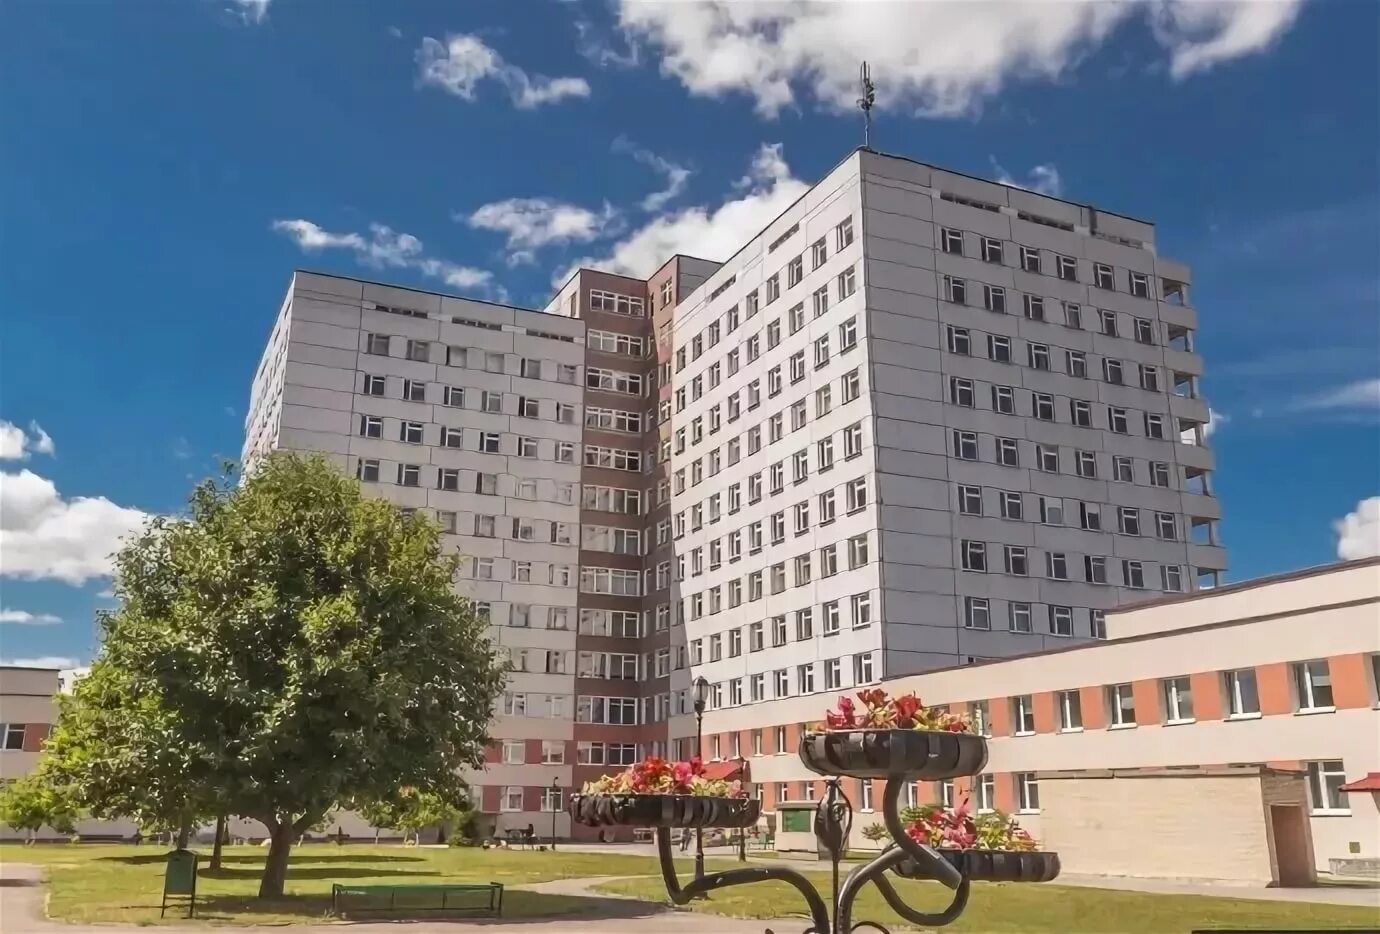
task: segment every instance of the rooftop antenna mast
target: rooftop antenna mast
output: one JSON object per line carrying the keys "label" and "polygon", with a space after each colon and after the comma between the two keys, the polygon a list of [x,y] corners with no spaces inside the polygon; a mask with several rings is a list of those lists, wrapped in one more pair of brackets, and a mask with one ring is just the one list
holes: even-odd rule
{"label": "rooftop antenna mast", "polygon": [[871,148],[871,129],[872,125],[871,112],[875,102],[875,86],[870,77],[870,69],[867,62],[863,61],[860,67],[860,84],[863,95],[856,101],[864,116],[864,148]]}

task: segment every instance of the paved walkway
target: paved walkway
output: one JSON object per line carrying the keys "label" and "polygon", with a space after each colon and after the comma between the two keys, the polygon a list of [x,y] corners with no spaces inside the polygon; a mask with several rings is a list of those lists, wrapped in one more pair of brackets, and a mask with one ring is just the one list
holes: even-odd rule
{"label": "paved walkway", "polygon": [[[1380,888],[1331,884],[1308,888],[1269,888],[1257,885],[1185,880],[1166,880],[1069,874],[1065,873],[1051,884],[1161,894],[1190,895],[1270,901],[1282,901],[1380,908]],[[750,852],[749,866],[780,865],[806,872],[827,870],[828,864],[808,858],[783,858]],[[615,844],[586,846],[571,844],[562,846],[563,850],[594,853],[607,852],[656,857],[656,847],[652,844]],[[737,855],[736,847],[706,847],[706,858],[716,860],[734,860]],[[849,862],[842,865],[845,872],[858,863]],[[677,850],[677,857],[686,856]]]}
{"label": "paved walkway", "polygon": [[[311,932],[348,928],[354,934],[396,934],[402,924],[410,934],[439,934],[459,929],[518,928],[525,934],[646,934],[651,931],[668,934],[762,934],[764,929],[786,934],[794,934],[809,925],[803,917],[772,920],[743,920],[672,910],[663,905],[593,891],[593,886],[625,876],[558,880],[509,888],[587,898],[603,917],[544,920],[519,918],[463,921],[445,920],[280,926],[238,926],[234,929],[255,932]],[[1086,886],[1164,894],[1183,894],[1375,907],[1380,911],[1380,890],[1329,886],[1307,889],[1275,889],[1182,882],[1093,877],[1061,876],[1058,884]],[[45,918],[41,867],[22,864],[0,863],[0,928],[7,934],[106,934],[124,926],[55,922]],[[753,859],[753,865],[784,864],[807,870],[816,868],[807,860]],[[159,927],[171,934],[206,934],[205,925]]]}

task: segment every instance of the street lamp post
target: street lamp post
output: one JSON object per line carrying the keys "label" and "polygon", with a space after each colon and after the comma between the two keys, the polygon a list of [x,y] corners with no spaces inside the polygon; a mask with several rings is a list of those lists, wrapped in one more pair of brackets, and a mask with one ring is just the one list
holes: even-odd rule
{"label": "street lamp post", "polygon": [[558,802],[558,796],[560,789],[559,778],[553,778],[550,788],[551,788],[552,825],[551,836],[551,850],[556,851],[557,819],[559,811]]}
{"label": "street lamp post", "polygon": [[[709,690],[709,682],[702,676],[698,676],[694,682],[694,696],[693,707],[696,719],[696,742],[695,755],[703,761],[702,738],[703,717]],[[703,828],[696,828],[695,879],[703,879],[704,873]]]}

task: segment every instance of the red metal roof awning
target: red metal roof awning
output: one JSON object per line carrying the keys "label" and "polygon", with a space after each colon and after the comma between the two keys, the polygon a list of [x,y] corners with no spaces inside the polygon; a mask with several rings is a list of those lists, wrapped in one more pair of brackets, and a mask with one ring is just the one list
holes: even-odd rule
{"label": "red metal roof awning", "polygon": [[708,762],[704,764],[705,777],[710,780],[734,781],[735,780],[748,781],[748,763],[734,760]]}
{"label": "red metal roof awning", "polygon": [[1380,792],[1380,772],[1370,772],[1363,778],[1341,785],[1339,790],[1343,792]]}

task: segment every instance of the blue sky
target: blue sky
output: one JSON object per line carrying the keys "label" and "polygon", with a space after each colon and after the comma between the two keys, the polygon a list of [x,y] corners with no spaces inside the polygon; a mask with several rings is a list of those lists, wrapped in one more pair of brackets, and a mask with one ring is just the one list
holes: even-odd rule
{"label": "blue sky", "polygon": [[144,514],[177,511],[193,482],[238,452],[250,378],[292,269],[299,265],[534,305],[545,301],[553,278],[581,259],[637,273],[671,250],[725,256],[861,141],[852,81],[859,58],[869,57],[878,86],[877,147],[971,173],[999,177],[1158,222],[1160,252],[1193,264],[1214,431],[1232,580],[1334,560],[1345,516],[1347,554],[1376,550],[1380,483],[1380,180],[1377,176],[1380,5],[1342,2],[872,3],[780,8],[625,2],[492,3],[259,0],[63,3],[17,0],[0,13],[0,160],[0,304],[4,338],[0,345],[0,658],[90,658],[112,544]]}

